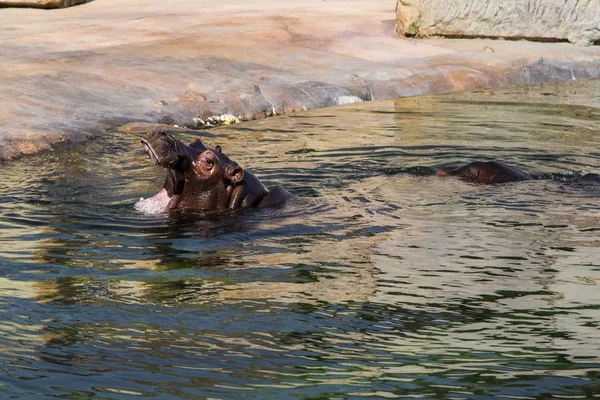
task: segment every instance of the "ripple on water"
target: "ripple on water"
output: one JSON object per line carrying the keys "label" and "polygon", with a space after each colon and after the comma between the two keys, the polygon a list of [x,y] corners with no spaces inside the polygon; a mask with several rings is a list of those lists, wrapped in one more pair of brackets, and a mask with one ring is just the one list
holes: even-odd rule
{"label": "ripple on water", "polygon": [[[64,145],[41,156],[4,164],[0,193],[0,309],[3,313],[0,341],[0,392],[8,398],[90,397],[115,398],[381,398],[538,399],[544,397],[586,398],[598,388],[600,328],[599,302],[600,245],[599,182],[592,174],[600,172],[598,148],[598,81],[373,102],[220,128],[200,135],[209,145],[221,144],[227,154],[260,177],[269,186],[280,182],[294,197],[284,208],[252,210],[226,215],[189,214],[147,215],[133,209],[137,199],[154,195],[162,185],[165,171],[150,164],[138,145],[139,136],[113,133],[81,145]],[[436,167],[452,167],[477,159],[498,159],[549,179],[486,187],[432,176]],[[182,132],[180,137],[188,141],[196,135]]]}

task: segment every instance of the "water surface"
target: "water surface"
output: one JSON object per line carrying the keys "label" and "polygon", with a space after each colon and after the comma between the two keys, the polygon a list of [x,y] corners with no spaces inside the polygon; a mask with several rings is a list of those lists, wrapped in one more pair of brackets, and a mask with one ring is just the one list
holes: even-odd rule
{"label": "water surface", "polygon": [[[151,164],[141,149],[138,135],[114,133],[83,144],[66,144],[52,152],[1,165],[0,196],[0,393],[2,398],[193,399],[334,399],[338,398],[501,399],[599,398],[600,387],[600,182],[578,178],[585,173],[600,173],[600,81],[496,90],[360,104],[264,120],[198,133],[208,145],[221,144],[225,152],[268,184],[282,183],[294,196],[285,208],[248,211],[228,216],[147,216],[133,210],[136,199],[151,195],[161,186],[165,171]],[[480,159],[496,159],[525,170],[555,178],[484,187],[431,176],[434,167],[450,167]],[[178,137],[190,141],[195,134],[185,133]]]}

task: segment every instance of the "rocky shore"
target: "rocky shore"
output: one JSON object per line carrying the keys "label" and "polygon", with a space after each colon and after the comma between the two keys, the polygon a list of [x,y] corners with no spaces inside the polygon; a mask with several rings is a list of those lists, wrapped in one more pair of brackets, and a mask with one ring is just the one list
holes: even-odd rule
{"label": "rocky shore", "polygon": [[96,0],[74,7],[54,10],[0,8],[0,82],[0,159],[7,160],[49,148],[57,141],[82,139],[130,122],[157,123],[197,128],[355,102],[519,84],[596,78],[600,76],[600,46],[582,47],[566,43],[544,43],[479,39],[415,39],[398,37],[395,33],[395,0],[313,0],[278,2],[255,0],[190,1],[174,0],[167,3],[136,0]]}

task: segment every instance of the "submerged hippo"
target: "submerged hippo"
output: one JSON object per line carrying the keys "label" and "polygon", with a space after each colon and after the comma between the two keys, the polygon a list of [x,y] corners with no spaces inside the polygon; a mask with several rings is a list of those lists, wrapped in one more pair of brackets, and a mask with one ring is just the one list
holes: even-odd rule
{"label": "submerged hippo", "polygon": [[168,169],[164,185],[157,194],[148,199],[141,199],[135,204],[138,210],[154,213],[173,210],[208,211],[221,211],[280,204],[284,203],[289,195],[279,184],[269,190],[250,172],[243,169],[223,153],[220,146],[210,149],[203,144],[200,139],[195,139],[188,145],[163,132],[153,132],[146,135],[141,141],[147,154],[154,163]]}
{"label": "submerged hippo", "polygon": [[494,161],[484,162],[477,161],[465,165],[454,170],[438,169],[435,173],[436,176],[456,176],[463,180],[476,183],[489,184],[503,183],[521,181],[535,179],[534,176],[511,167],[499,162]]}

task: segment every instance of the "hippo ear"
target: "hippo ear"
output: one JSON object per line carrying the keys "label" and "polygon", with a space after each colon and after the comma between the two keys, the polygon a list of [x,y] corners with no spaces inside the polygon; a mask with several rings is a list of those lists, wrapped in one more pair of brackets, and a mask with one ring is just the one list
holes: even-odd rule
{"label": "hippo ear", "polygon": [[207,149],[199,138],[196,138],[190,142],[189,147],[191,147],[197,150],[202,152],[206,150]]}
{"label": "hippo ear", "polygon": [[219,145],[218,144],[215,148],[215,152],[218,153],[222,153],[222,147]]}
{"label": "hippo ear", "polygon": [[236,165],[228,169],[227,178],[231,183],[231,184],[235,186],[241,182],[244,176],[244,171],[241,167],[236,164]]}

